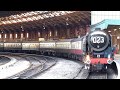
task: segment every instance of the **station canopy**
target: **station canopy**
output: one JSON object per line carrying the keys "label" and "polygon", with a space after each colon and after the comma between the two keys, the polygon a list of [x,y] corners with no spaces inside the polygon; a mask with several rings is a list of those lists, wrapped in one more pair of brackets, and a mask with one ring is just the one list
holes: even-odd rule
{"label": "station canopy", "polygon": [[90,29],[92,30],[90,31],[93,31],[97,29],[106,30],[106,29],[111,30],[120,29],[120,20],[116,19],[106,19],[96,24],[92,25],[91,25]]}
{"label": "station canopy", "polygon": [[0,30],[4,30],[9,31],[16,30],[16,31],[20,30],[24,28],[25,29],[31,30],[36,28],[42,29],[51,28],[49,29],[58,28],[66,28],[66,26],[70,28],[72,28],[78,25],[84,26],[85,25],[90,25],[91,16],[90,11],[7,11],[9,12],[5,11],[1,11],[0,14]]}

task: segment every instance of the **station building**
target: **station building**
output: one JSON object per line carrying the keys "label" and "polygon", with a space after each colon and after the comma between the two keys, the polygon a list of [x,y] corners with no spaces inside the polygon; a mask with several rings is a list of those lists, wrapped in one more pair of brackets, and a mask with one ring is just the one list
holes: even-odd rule
{"label": "station building", "polygon": [[51,40],[65,39],[78,38],[83,36],[87,33],[86,32],[90,30],[91,19],[91,15],[90,11],[28,11],[30,12],[25,12],[13,15],[5,16],[0,17],[0,42],[11,42],[34,41]]}
{"label": "station building", "polygon": [[110,33],[110,34],[112,37],[112,43],[113,45],[117,45],[117,47],[119,51],[117,52],[120,52],[120,11],[91,11],[91,24],[92,24],[90,28],[91,28],[91,31],[98,30],[98,29],[103,30],[106,32]]}

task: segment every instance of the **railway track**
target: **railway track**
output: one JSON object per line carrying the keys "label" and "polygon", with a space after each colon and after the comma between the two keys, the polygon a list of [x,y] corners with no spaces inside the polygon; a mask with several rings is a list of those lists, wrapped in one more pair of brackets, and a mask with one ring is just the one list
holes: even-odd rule
{"label": "railway track", "polygon": [[113,69],[109,67],[107,70],[103,71],[96,71],[90,72],[90,70],[82,68],[76,77],[72,78],[75,79],[116,79],[117,77],[117,75]]}
{"label": "railway track", "polygon": [[[20,79],[31,79],[37,76],[38,75],[39,75],[44,71],[45,71],[55,65],[57,61],[56,60],[55,58],[47,56],[32,54],[16,53],[8,53],[5,55],[9,55],[14,57],[19,60],[22,59],[24,59],[30,62],[31,64],[29,68],[15,75],[8,78],[9,79],[17,78]],[[114,79],[118,76],[116,75],[115,75],[114,71],[110,68],[107,69],[106,72],[89,72],[89,70],[87,70],[83,68],[82,68],[77,75],[78,76],[76,76],[72,79]],[[80,63],[77,61],[76,61],[76,62]]]}
{"label": "railway track", "polygon": [[107,72],[100,72],[102,71],[96,72],[91,72],[88,70],[83,68],[78,75],[79,76],[77,76],[73,79],[108,79],[108,75]]}
{"label": "railway track", "polygon": [[99,71],[100,72],[90,72],[87,78],[88,79],[108,79],[108,77],[107,72],[103,72]]}
{"label": "railway track", "polygon": [[26,55],[28,56],[32,58],[33,58],[41,63],[41,66],[38,66],[29,70],[25,73],[21,75],[20,74],[20,78],[25,79],[32,79],[32,77],[34,77],[46,70],[50,68],[56,64],[56,60],[50,57],[43,56],[39,56],[35,55],[36,56],[32,55]]}
{"label": "railway track", "polygon": [[30,79],[35,76],[50,68],[55,65],[57,61],[53,58],[48,56],[38,55],[32,54],[28,54],[20,53],[22,54],[18,53],[17,54],[15,53],[6,53],[4,54],[3,52],[3,55],[6,55],[11,56],[17,59],[18,60],[23,59],[28,61],[32,64],[29,66],[30,67],[26,69],[21,72],[7,78],[8,79]]}
{"label": "railway track", "polygon": [[100,71],[96,72],[98,71],[94,72],[89,72],[89,74],[87,78],[88,79],[116,79],[117,77],[117,75],[113,69],[109,67],[110,68],[108,68],[104,71]]}
{"label": "railway track", "polygon": [[0,55],[0,65],[3,65],[11,61],[10,60],[8,57],[7,57]]}

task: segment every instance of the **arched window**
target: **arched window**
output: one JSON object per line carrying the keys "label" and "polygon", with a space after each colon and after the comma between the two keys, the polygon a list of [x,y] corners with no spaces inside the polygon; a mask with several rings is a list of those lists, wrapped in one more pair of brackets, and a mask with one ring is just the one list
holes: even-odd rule
{"label": "arched window", "polygon": [[10,34],[10,38],[12,38],[12,34]]}
{"label": "arched window", "polygon": [[51,35],[49,36],[52,36],[51,30],[49,34]]}
{"label": "arched window", "polygon": [[55,34],[57,37],[58,33],[57,30],[56,30]]}
{"label": "arched window", "polygon": [[17,38],[17,34],[15,34],[15,38]]}
{"label": "arched window", "polygon": [[1,34],[0,33],[0,38],[2,38]]}
{"label": "arched window", "polygon": [[27,39],[29,37],[29,33],[27,33]]}
{"label": "arched window", "polygon": [[38,32],[38,37],[40,37],[40,32]]}
{"label": "arched window", "polygon": [[23,38],[23,33],[21,33],[21,38]]}
{"label": "arched window", "polygon": [[5,34],[5,38],[7,38],[7,34]]}

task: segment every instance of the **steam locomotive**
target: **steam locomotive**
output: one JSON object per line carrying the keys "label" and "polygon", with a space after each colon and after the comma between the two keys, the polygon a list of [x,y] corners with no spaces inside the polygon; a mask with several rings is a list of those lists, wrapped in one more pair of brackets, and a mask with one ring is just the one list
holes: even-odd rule
{"label": "steam locomotive", "polygon": [[100,70],[107,69],[108,66],[113,62],[114,58],[113,48],[112,44],[112,40],[110,34],[106,33],[105,31],[97,30],[98,31],[93,31],[89,33],[86,37],[86,59],[85,57],[88,66],[89,65],[90,65],[90,69],[93,70]]}
{"label": "steam locomotive", "polygon": [[69,58],[75,60],[80,60],[85,63],[85,65],[90,67],[91,68],[96,68],[97,70],[104,69],[102,68],[107,67],[107,65],[112,63],[114,56],[112,52],[112,43],[111,36],[103,31],[102,31],[98,30],[100,31],[95,31],[91,32],[80,38],[70,39],[51,41],[31,42],[33,41],[25,42],[0,42],[0,51],[3,52],[13,52],[18,53],[16,52],[29,53],[34,53],[48,55],[53,56],[64,57]]}

